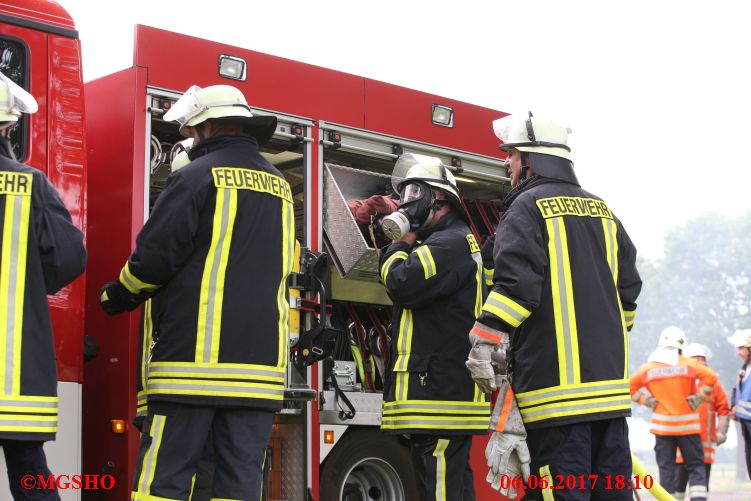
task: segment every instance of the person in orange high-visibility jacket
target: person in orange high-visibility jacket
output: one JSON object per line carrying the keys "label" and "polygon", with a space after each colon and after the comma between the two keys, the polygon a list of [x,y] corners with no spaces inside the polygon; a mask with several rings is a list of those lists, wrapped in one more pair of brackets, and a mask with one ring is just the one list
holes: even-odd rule
{"label": "person in orange high-visibility jacket", "polygon": [[[708,486],[711,470],[711,466],[714,462],[715,448],[726,441],[729,424],[729,407],[727,395],[721,383],[719,381],[707,401],[697,409],[700,417],[701,433],[701,441],[703,446],[706,475]],[[713,355],[707,346],[697,343],[691,343],[683,351],[683,355],[693,359],[703,366],[708,366],[707,361]],[[683,459],[679,448],[676,460],[678,464],[676,483],[676,499],[680,500],[684,499],[689,479],[687,470],[683,465]],[[697,378],[696,383],[697,392],[701,386],[701,381]]]}
{"label": "person in orange high-visibility jacket", "polygon": [[[670,493],[676,493],[676,454],[679,446],[681,450],[691,486],[689,492],[690,500],[697,501],[706,501],[707,484],[700,435],[701,427],[698,409],[711,394],[719,379],[715,372],[680,354],[685,344],[685,335],[678,327],[670,326],[662,332],[657,348],[650,356],[648,360],[630,379],[632,400],[653,409],[650,430],[655,436],[655,452],[660,475],[660,483]],[[697,393],[696,379],[700,380],[701,387]]]}

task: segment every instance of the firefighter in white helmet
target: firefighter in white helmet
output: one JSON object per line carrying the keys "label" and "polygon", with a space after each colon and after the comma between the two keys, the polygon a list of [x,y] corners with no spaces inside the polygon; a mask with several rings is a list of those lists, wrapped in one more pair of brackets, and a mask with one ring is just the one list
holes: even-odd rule
{"label": "firefighter in white helmet", "polygon": [[0,330],[6,351],[2,360],[4,367],[0,399],[5,409],[11,409],[12,414],[0,425],[0,443],[5,455],[11,492],[15,500],[31,499],[60,500],[56,489],[37,491],[22,490],[21,478],[26,475],[47,477],[50,473],[43,448],[43,442],[56,439],[58,408],[56,358],[47,300],[47,294],[54,294],[84,272],[87,257],[83,242],[83,234],[72,222],[71,216],[56,190],[41,170],[17,162],[9,135],[23,113],[33,114],[38,108],[35,98],[5,75],[0,72],[0,232],[4,256],[0,265],[0,297],[4,298],[1,305]]}
{"label": "firefighter in white helmet", "polygon": [[212,483],[212,497],[224,499],[258,499],[262,491],[262,465],[275,411],[281,408],[284,395],[284,375],[288,357],[288,336],[286,281],[291,270],[294,245],[294,211],[290,187],[283,175],[262,156],[259,148],[275,133],[276,117],[253,116],[240,89],[226,85],[189,88],[164,116],[164,120],[178,122],[182,134],[195,140],[188,155],[192,162],[171,174],[136,242],[136,246],[116,281],[104,285],[99,302],[108,315],[131,311],[151,296],[158,295],[158,338],[153,347],[146,380],[147,410],[134,482],[134,499],[186,499],[209,433],[213,436],[216,465]]}
{"label": "firefighter in white helmet", "polygon": [[694,501],[705,501],[707,496],[707,476],[700,434],[701,430],[699,407],[713,394],[714,388],[718,383],[718,377],[715,372],[693,359],[681,355],[687,344],[685,333],[677,326],[669,326],[663,330],[659,338],[657,349],[651,353],[646,364],[642,365],[630,380],[632,400],[653,410],[649,431],[655,435],[655,451],[662,487],[671,494],[676,494],[677,468],[676,459],[677,449],[680,448],[690,484],[689,498]]}
{"label": "firefighter in white helmet", "polygon": [[385,377],[382,431],[394,434],[409,434],[413,461],[423,499],[475,499],[468,462],[472,435],[486,433],[490,409],[483,394],[476,386],[463,363],[470,348],[465,335],[476,318],[484,292],[479,247],[467,224],[454,177],[438,158],[408,153],[401,156],[395,166],[392,179],[400,198],[399,212],[386,218],[383,230],[395,240],[383,252],[380,261],[381,279],[393,301],[394,308],[390,363]]}
{"label": "firefighter in white helmet", "polygon": [[743,364],[738,374],[732,395],[731,404],[731,414],[732,418],[740,423],[742,433],[745,445],[745,455],[748,474],[751,478],[751,364],[751,329],[738,330],[731,336],[729,340],[737,350],[737,353]]}
{"label": "firefighter in white helmet", "polygon": [[[727,396],[722,384],[718,381],[714,388],[712,393],[703,404],[698,407],[701,429],[700,437],[703,449],[707,488],[709,484],[711,470],[714,459],[716,446],[720,445],[726,441],[729,424],[729,408]],[[693,359],[702,365],[708,366],[707,362],[712,356],[711,350],[705,345],[698,343],[689,343],[683,350],[683,356]],[[679,447],[677,457],[678,469],[676,483],[676,499],[684,499],[686,490],[689,480],[688,471],[683,465],[682,454]],[[697,394],[700,390],[700,381],[696,380]]]}
{"label": "firefighter in white helmet", "polygon": [[[566,128],[556,122],[531,115],[505,117],[494,122],[494,132],[503,142],[499,148],[507,154],[506,165],[513,189],[504,201],[505,209],[497,228],[493,253],[493,287],[469,336],[473,347],[466,364],[483,391],[490,392],[497,386],[493,359],[505,358],[511,378],[501,378],[503,392],[510,379],[514,397],[495,405],[509,405],[509,413],[493,410],[500,417],[518,411],[526,429],[526,446],[524,430],[500,419],[491,423],[492,436],[486,452],[491,469],[489,477],[499,488],[504,475],[523,469],[530,452],[532,474],[550,480],[562,475],[632,476],[626,417],[630,415],[628,376],[628,332],[633,324],[641,281],[635,265],[636,251],[624,228],[604,201],[582,189],[574,172]],[[604,481],[598,481],[591,493],[593,499],[630,499],[630,493],[607,491]],[[536,499],[552,497],[552,490],[541,491],[538,487],[527,492]],[[578,499],[581,493],[555,491],[555,499]]]}

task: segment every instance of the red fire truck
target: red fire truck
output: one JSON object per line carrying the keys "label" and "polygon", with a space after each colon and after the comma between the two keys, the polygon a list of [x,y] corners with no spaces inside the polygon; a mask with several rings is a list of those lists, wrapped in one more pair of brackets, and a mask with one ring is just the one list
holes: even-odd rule
{"label": "red fire truck", "polygon": [[[110,473],[117,481],[114,489],[90,494],[97,499],[128,500],[137,450],[138,432],[131,424],[136,412],[136,368],[147,355],[138,351],[140,313],[108,318],[97,305],[100,285],[116,276],[168,175],[171,148],[180,138],[175,124],[163,121],[163,114],[190,85],[232,84],[241,89],[257,115],[276,115],[279,127],[262,153],[283,172],[294,192],[297,239],[303,247],[302,273],[315,267],[325,286],[311,287],[301,273],[302,298],[292,300],[299,311],[301,340],[325,330],[334,333],[323,348],[332,356],[304,368],[290,362],[287,373],[287,401],[274,423],[268,499],[416,500],[407,447],[398,438],[380,433],[382,365],[388,342],[390,300],[379,282],[377,242],[354,219],[347,202],[389,192],[389,175],[399,154],[409,152],[438,156],[455,171],[473,229],[480,241],[493,232],[499,216],[496,202],[509,187],[489,123],[505,113],[373,80],[147,26],[136,26],[133,66],[83,85],[80,46],[74,22],[58,3],[39,0],[16,0],[13,5],[0,2],[0,70],[31,92],[40,103],[39,113],[24,117],[13,138],[20,160],[45,172],[59,190],[76,223],[86,232],[89,261],[87,275],[50,299],[57,345],[61,403],[58,442],[48,444],[51,466],[56,473]],[[472,455],[478,499],[501,499],[485,484],[484,437],[476,437]],[[189,65],[178,55],[189,55]],[[84,354],[84,346],[96,348]]]}

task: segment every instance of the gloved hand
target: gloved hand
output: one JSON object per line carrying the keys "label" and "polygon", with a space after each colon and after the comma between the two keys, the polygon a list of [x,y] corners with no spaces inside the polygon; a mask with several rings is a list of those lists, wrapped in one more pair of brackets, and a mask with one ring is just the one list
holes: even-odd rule
{"label": "gloved hand", "polygon": [[705,402],[706,400],[704,393],[698,393],[685,397],[687,401],[692,410],[696,410],[699,406]]}
{"label": "gloved hand", "polygon": [[641,404],[650,409],[653,410],[655,409],[659,402],[658,401],[655,397],[651,396],[646,396],[641,403]]}
{"label": "gloved hand", "polygon": [[716,444],[719,445],[723,444],[727,439],[727,434],[729,426],[729,421],[728,416],[721,416],[719,419],[716,435]]}
{"label": "gloved hand", "polygon": [[[517,489],[526,484],[530,474],[530,454],[524,436],[494,432],[489,441],[485,453],[489,469],[486,480],[494,490],[498,490],[500,494],[515,500],[517,493]],[[501,480],[505,474],[509,479],[507,488],[501,487]],[[521,479],[514,480],[520,473]]]}
{"label": "gloved hand", "polygon": [[491,328],[479,322],[476,322],[469,334],[470,342],[472,346],[467,360],[465,364],[478,387],[485,393],[492,393],[496,388],[494,363],[497,365],[505,365],[505,351],[498,351],[499,345],[504,339],[507,340],[507,335],[497,330]]}
{"label": "gloved hand", "polygon": [[104,285],[100,290],[100,306],[108,315],[113,316],[127,311],[131,311],[135,309],[149,297],[145,293],[133,294],[125,288],[119,280],[115,280]]}

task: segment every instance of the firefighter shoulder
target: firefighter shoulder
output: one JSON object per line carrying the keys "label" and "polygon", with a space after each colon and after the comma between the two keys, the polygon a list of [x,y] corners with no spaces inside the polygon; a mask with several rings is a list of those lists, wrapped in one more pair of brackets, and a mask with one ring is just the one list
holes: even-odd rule
{"label": "firefighter shoulder", "polygon": [[[164,119],[179,121],[181,134],[188,135],[191,129],[206,119],[228,117],[242,122],[248,135],[222,135],[203,139],[189,151],[190,164],[171,174],[136,242],[136,246],[113,285],[105,287],[104,294],[115,288],[121,296],[113,309],[116,313],[130,309],[159,293],[159,338],[153,349],[147,380],[148,400],[193,404],[249,406],[276,409],[281,408],[288,352],[289,334],[286,282],[292,266],[294,247],[294,215],[290,186],[279,171],[260,155],[259,146],[272,136],[276,121],[252,116],[240,91],[228,86],[213,86],[202,89],[192,86],[173,108],[174,114]],[[183,99],[199,103],[185,106]],[[193,113],[195,109],[204,110],[202,115]],[[102,305],[106,310],[106,298],[102,298]]]}
{"label": "firefighter shoulder", "polygon": [[87,256],[83,243],[83,234],[72,222],[71,216],[54,187],[41,171],[16,161],[7,134],[22,113],[34,113],[37,109],[36,99],[0,72],[0,210],[3,215],[0,220],[3,255],[0,271],[0,295],[4,312],[0,317],[0,330],[3,334],[3,345],[8,350],[4,362],[2,398],[6,405],[15,409],[13,419],[0,426],[0,438],[27,441],[41,441],[54,440],[57,429],[58,402],[56,360],[47,295],[56,293],[84,272]]}
{"label": "firefighter shoulder", "polygon": [[[535,132],[546,140],[529,141],[524,121],[508,122],[510,129],[496,132],[505,142],[500,149],[513,147],[535,159],[535,177],[522,181],[503,202],[506,208],[502,214],[495,237],[493,286],[472,332],[474,342],[493,345],[501,341],[498,333],[510,333],[514,391],[527,429],[626,416],[630,415],[627,351],[628,333],[633,324],[641,281],[635,266],[636,250],[622,225],[604,201],[582,189],[576,180],[565,141],[566,129],[552,122],[542,121],[535,125]],[[483,372],[488,372],[488,352],[485,348]]]}
{"label": "firefighter shoulder", "polygon": [[[656,350],[650,355],[650,359],[630,379],[631,398],[638,403],[645,401],[645,388],[655,400],[650,430],[654,435],[687,435],[701,433],[700,416],[696,410],[703,401],[712,394],[714,387],[719,380],[715,372],[692,359],[680,355],[678,351],[685,346],[685,336],[678,328],[670,327],[663,331]],[[697,392],[697,378],[701,383]]]}
{"label": "firefighter shoulder", "polygon": [[[398,433],[438,433],[452,435],[482,434],[486,432],[491,409],[464,366],[465,355],[470,348],[464,336],[457,337],[457,332],[467,332],[480,309],[483,291],[482,266],[477,243],[460,213],[454,210],[442,217],[420,242],[414,245],[396,240],[381,254],[380,265],[381,279],[395,304],[390,363],[385,382],[382,431]],[[411,156],[406,159],[415,169],[406,169],[400,179],[420,184],[403,189],[401,219],[393,221],[391,235],[403,234],[420,229],[429,218],[424,212],[432,211],[431,187],[443,189],[453,207],[460,206],[453,176],[433,157]],[[410,200],[405,190],[416,197]]]}
{"label": "firefighter shoulder", "polygon": [[732,345],[738,349],[739,356],[744,359],[744,363],[738,374],[733,394],[732,412],[734,419],[746,422],[751,422],[751,329],[745,329],[743,330],[737,330],[729,339]]}

